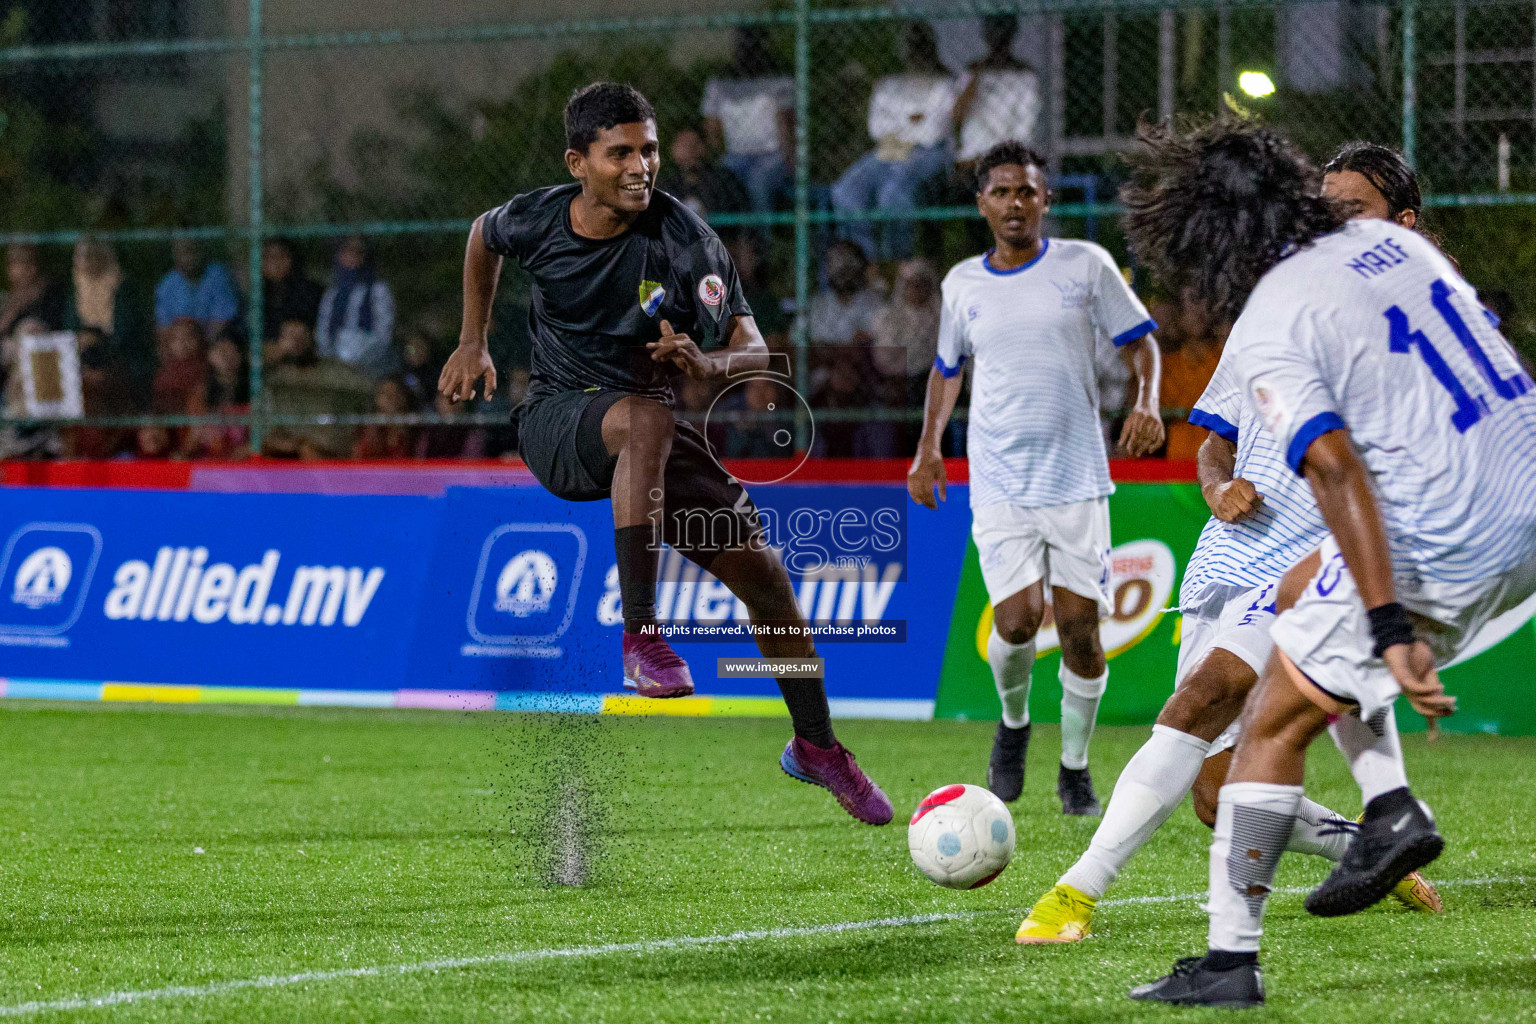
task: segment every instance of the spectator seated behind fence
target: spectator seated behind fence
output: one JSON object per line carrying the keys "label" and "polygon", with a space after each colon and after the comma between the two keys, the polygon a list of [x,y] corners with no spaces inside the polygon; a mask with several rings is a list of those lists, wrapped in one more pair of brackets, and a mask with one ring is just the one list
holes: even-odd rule
{"label": "spectator seated behind fence", "polygon": [[6,291],[0,303],[0,338],[12,338],[18,324],[24,320],[32,320],[43,325],[46,332],[62,329],[67,299],[66,291],[45,274],[41,266],[39,248],[30,244],[12,244],[5,250]]}
{"label": "spectator seated behind fence", "polygon": [[93,331],[99,340],[90,346],[88,363],[118,377],[128,392],[133,408],[142,409],[149,405],[150,385],[158,362],[155,345],[151,342],[142,308],[131,284],[122,272],[116,253],[107,242],[87,237],[79,240],[74,247],[72,267],[72,289],[64,313],[64,329],[76,332]]}
{"label": "spectator seated behind fence", "polygon": [[411,395],[413,407],[418,408],[431,404],[441,369],[441,362],[435,357],[435,347],[431,335],[421,328],[415,328],[408,333],[402,348],[402,367],[397,377]]}
{"label": "spectator seated behind fence", "polygon": [[[207,360],[208,367],[206,396],[204,404],[206,413],[230,416],[242,415],[250,411],[249,374],[244,348],[230,330],[226,329],[208,349]],[[244,458],[249,452],[249,430],[242,424],[210,425],[196,428],[196,456],[204,458],[227,459]]]}
{"label": "spectator seated behind fence", "polygon": [[[405,425],[369,425],[362,428],[353,447],[352,459],[409,459],[414,457],[417,443],[417,428]],[[413,393],[399,377],[391,377],[379,382],[374,399],[374,412],[385,415],[402,415],[416,412],[417,407]]]}
{"label": "spectator seated behind fence", "polygon": [[157,336],[163,336],[173,322],[181,317],[190,317],[198,321],[204,337],[214,337],[239,316],[239,292],[228,269],[219,262],[206,262],[202,248],[196,240],[184,238],[172,242],[173,268],[161,278],[154,291],[154,317]]}
{"label": "spectator seated behind fence", "polygon": [[[816,411],[860,412],[883,406],[882,381],[869,371],[867,351],[850,348],[829,352],[827,371],[820,386],[813,391],[811,406]],[[899,425],[888,420],[868,421],[828,418],[817,423],[813,452],[818,457],[843,458],[890,458],[902,455]]]}
{"label": "spectator seated behind fence", "polygon": [[[371,376],[339,360],[318,358],[310,325],[300,321],[288,321],[280,326],[278,340],[267,345],[264,354],[268,369],[263,393],[256,398],[271,415],[342,415],[368,412],[372,405],[377,382]],[[351,452],[356,431],[351,426],[278,426],[267,434],[262,454],[307,459],[344,458]]]}
{"label": "spectator seated behind fence", "polygon": [[376,378],[387,376],[397,369],[398,357],[393,345],[395,310],[393,295],[387,285],[379,279],[366,241],[360,236],[350,236],[337,249],[333,271],[333,281],[322,297],[316,328],[317,353],[324,358],[339,360]]}
{"label": "spectator seated behind fence", "polygon": [[[17,459],[30,458],[45,459],[58,457],[63,452],[63,440],[58,430],[48,427],[7,425],[0,428],[0,459]],[[7,416],[21,417],[26,415],[22,375],[16,371],[19,353],[19,339],[27,336],[48,333],[49,326],[38,318],[24,318],[16,323],[12,335],[6,339],[6,362],[10,372],[5,382],[4,407]]]}
{"label": "spectator seated behind fence", "polygon": [[[868,130],[877,147],[850,166],[832,188],[832,203],[838,213],[909,211],[916,207],[919,190],[926,181],[946,171],[951,163],[951,136],[959,85],[939,60],[933,30],[924,22],[910,23],[901,37],[904,72],[877,80],[869,105]],[[910,220],[885,221],[879,258],[903,258],[911,254],[913,228]],[[869,257],[876,257],[873,221],[851,220],[839,224],[842,235],[857,242]]]}
{"label": "spectator seated behind fence", "polygon": [[939,280],[933,264],[925,259],[912,259],[903,262],[898,269],[895,289],[891,301],[877,314],[873,329],[872,361],[876,370],[899,387],[901,404],[921,409],[928,376],[936,355],[940,313]]}
{"label": "spectator seated behind fence", "polygon": [[658,176],[657,187],[682,201],[702,218],[713,212],[737,212],[748,208],[748,198],[742,184],[732,172],[711,160],[703,138],[696,128],[686,127],[676,132],[669,150],[671,162],[664,162]]}
{"label": "spectator seated behind fence", "polygon": [[[20,336],[47,333],[62,329],[67,299],[66,292],[43,273],[38,247],[27,244],[13,244],[6,249],[6,292],[0,303],[0,384],[3,388],[5,410],[12,415],[21,415],[21,380],[16,372]],[[35,449],[44,448],[55,437],[36,428],[0,427],[0,456],[13,457],[24,455]]]}
{"label": "spectator seated behind fence", "polygon": [[[778,443],[774,437],[779,428],[794,431],[793,410],[783,410],[781,403],[783,392],[771,377],[760,376],[749,379],[740,390],[742,397],[739,404],[733,403],[730,419],[725,435],[724,450],[729,458],[784,458],[794,455],[792,447]],[[788,412],[791,418],[785,420],[782,414]]]}
{"label": "spectator seated behind fence", "polygon": [[[150,406],[150,393],[157,362],[145,312],[120,267],[115,250],[100,239],[83,238],[76,242],[72,256],[71,291],[64,312],[64,327],[75,333],[80,360],[83,410],[87,416],[123,415],[141,411]],[[110,457],[129,445],[131,434],[124,429],[85,427],[68,429],[63,437],[66,457],[86,459]]]}
{"label": "spectator seated behind fence", "polygon": [[134,457],[142,459],[164,459],[172,457],[174,452],[172,435],[166,427],[158,425],[147,425],[139,427],[135,434]]}
{"label": "spectator seated behind fence", "polygon": [[772,212],[778,198],[790,192],[795,149],[795,82],[777,66],[764,26],[740,26],[735,30],[733,63],[727,75],[707,80],[701,107],[706,138],[713,151],[724,150],[720,161],[745,187],[752,211]]}
{"label": "spectator seated behind fence", "polygon": [[417,439],[416,456],[423,459],[480,458],[485,457],[487,433],[485,429],[476,425],[451,423],[465,415],[467,403],[455,403],[442,393],[434,396],[434,406],[438,414],[450,423],[425,428]]}
{"label": "spectator seated behind fence", "polygon": [[263,306],[263,341],[269,341],[276,338],[281,324],[291,319],[316,325],[324,288],[306,274],[293,244],[288,239],[272,238],[264,244],[262,252]]}
{"label": "spectator seated behind fence", "polygon": [[[166,330],[163,359],[153,378],[151,412],[159,415],[203,415],[206,411],[208,370],[200,322],[190,317],[181,317],[171,323]],[[190,456],[196,449],[198,437],[196,430],[185,427],[172,427],[170,431],[174,453],[180,456]]]}
{"label": "spectator seated behind fence", "polygon": [[844,240],[830,246],[825,256],[828,286],[812,297],[809,304],[807,328],[810,341],[814,348],[836,346],[867,346],[873,342],[876,322],[885,301],[868,283],[869,262],[857,244]]}
{"label": "spectator seated behind fence", "polygon": [[[122,365],[114,359],[107,342],[96,328],[82,328],[75,332],[79,360],[83,411],[86,416],[130,415],[138,411]],[[72,427],[65,430],[63,457],[69,459],[96,460],[113,458],[132,443],[132,431],[126,429],[93,427]]]}
{"label": "spectator seated behind fence", "polygon": [[968,79],[956,103],[954,118],[960,124],[957,160],[969,178],[969,168],[989,149],[1000,142],[1012,139],[1030,144],[1041,108],[1038,78],[1029,66],[1012,55],[1012,47],[1017,30],[1017,18],[1012,15],[995,15],[983,20],[983,34],[988,52],[970,65]]}
{"label": "spectator seated behind fence", "polygon": [[780,297],[774,293],[769,284],[759,238],[755,233],[735,232],[726,239],[726,248],[736,269],[746,299],[753,312],[759,330],[770,349],[781,350],[787,348],[789,326]]}

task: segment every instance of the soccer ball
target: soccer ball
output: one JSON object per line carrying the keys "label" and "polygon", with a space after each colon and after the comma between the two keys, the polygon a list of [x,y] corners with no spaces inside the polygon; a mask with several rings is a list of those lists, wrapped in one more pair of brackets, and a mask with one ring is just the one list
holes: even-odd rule
{"label": "soccer ball", "polygon": [[908,832],[909,850],[916,865],[932,882],[953,889],[974,889],[988,884],[1002,872],[1010,860],[1016,841],[1014,822],[1008,809],[993,793],[979,786],[956,784],[937,789],[922,800],[911,818]]}

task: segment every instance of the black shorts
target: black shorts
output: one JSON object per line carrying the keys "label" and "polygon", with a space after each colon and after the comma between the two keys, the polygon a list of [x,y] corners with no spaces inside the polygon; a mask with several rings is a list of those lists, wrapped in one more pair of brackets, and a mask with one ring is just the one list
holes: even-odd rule
{"label": "black shorts", "polygon": [[[715,460],[703,434],[689,422],[677,420],[670,453],[664,472],[664,541],[691,559],[704,565],[721,551],[760,542],[762,529],[756,508],[740,483]],[[627,393],[605,390],[559,392],[528,397],[517,411],[519,455],[538,480],[552,494],[570,501],[589,501],[609,498],[617,457],[609,454],[600,430],[604,416]]]}

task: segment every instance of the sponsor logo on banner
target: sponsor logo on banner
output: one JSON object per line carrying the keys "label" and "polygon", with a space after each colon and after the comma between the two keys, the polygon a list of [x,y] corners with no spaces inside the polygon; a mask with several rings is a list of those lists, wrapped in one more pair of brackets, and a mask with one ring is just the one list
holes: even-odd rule
{"label": "sponsor logo on banner", "polygon": [[563,651],[555,644],[571,627],[587,553],[585,532],[573,524],[523,523],[502,525],[491,531],[481,548],[466,617],[466,629],[473,642],[462,645],[462,654],[473,656],[558,658]]}
{"label": "sponsor logo on banner", "polygon": [[303,565],[295,566],[285,591],[278,585],[281,551],[267,550],[260,561],[237,568],[233,562],[212,561],[208,547],[162,546],[151,561],[133,558],[117,566],[102,611],[106,619],[188,623],[204,625],[225,622],[236,625],[354,627],[360,625],[384,578],[386,569],[377,566]]}
{"label": "sponsor logo on banner", "polygon": [[0,643],[67,647],[68,641],[63,635],[78,621],[102,547],[101,535],[92,525],[77,523],[29,523],[12,533],[0,558],[0,587],[9,599],[0,606]]}
{"label": "sponsor logo on banner", "polygon": [[[1101,617],[1100,634],[1106,657],[1113,658],[1137,645],[1153,631],[1167,607],[1177,576],[1177,565],[1170,546],[1157,539],[1141,539],[1114,547],[1108,554],[1108,583],[1106,589],[1111,605],[1110,613]],[[1044,619],[1036,638],[1037,657],[1059,648],[1060,642],[1051,606],[1047,599]],[[976,634],[976,649],[981,659],[986,660],[987,641],[992,629],[993,608],[988,604],[982,612]]]}
{"label": "sponsor logo on banner", "polygon": [[559,580],[558,568],[554,560],[544,551],[531,549],[520,552],[508,561],[498,577],[495,608],[521,618],[549,611]]}
{"label": "sponsor logo on banner", "polygon": [[[811,572],[799,573],[793,583],[799,608],[809,624],[877,624],[887,621],[886,611],[904,574],[903,561],[877,561],[867,558],[824,562]],[[656,602],[656,621],[674,625],[696,624],[710,626],[737,623],[745,626],[752,621],[747,608],[726,585],[668,546],[662,551]],[[623,622],[617,565],[611,565],[605,577],[605,588],[596,608],[596,620],[603,626],[614,626]]]}
{"label": "sponsor logo on banner", "polygon": [[22,562],[16,573],[12,601],[33,609],[60,603],[71,579],[73,567],[69,555],[58,547],[49,546],[36,550]]}

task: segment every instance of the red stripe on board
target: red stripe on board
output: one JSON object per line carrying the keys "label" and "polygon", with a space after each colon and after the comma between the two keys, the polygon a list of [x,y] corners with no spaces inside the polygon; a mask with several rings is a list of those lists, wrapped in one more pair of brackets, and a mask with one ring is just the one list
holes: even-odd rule
{"label": "red stripe on board", "polygon": [[186,461],[124,460],[120,461],[16,461],[0,463],[4,484],[15,486],[46,486],[57,487],[185,489],[189,486],[192,464]]}
{"label": "red stripe on board", "polygon": [[[187,489],[194,468],[225,467],[269,473],[337,471],[366,468],[400,471],[485,468],[503,471],[523,467],[519,460],[406,460],[297,462],[261,459],[228,463],[130,459],[106,461],[14,461],[0,463],[0,483],[13,486],[39,486],[146,489]],[[790,473],[784,483],[904,483],[909,462],[904,459],[809,459],[796,469],[796,460],[727,460],[726,467],[744,480],[776,480]],[[1110,460],[1111,477],[1119,483],[1191,483],[1197,481],[1194,461],[1148,460]],[[945,461],[948,483],[968,484],[968,463],[961,458]]]}

